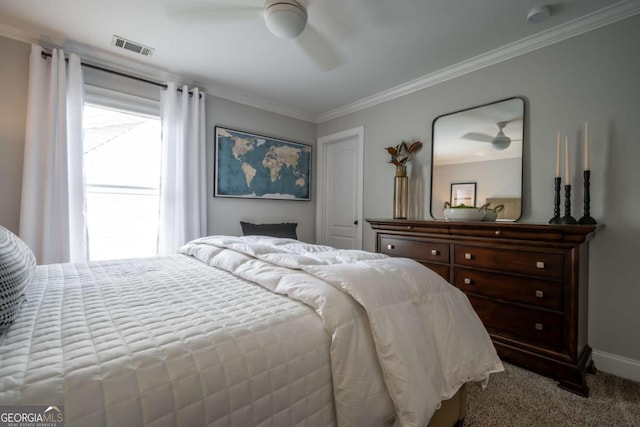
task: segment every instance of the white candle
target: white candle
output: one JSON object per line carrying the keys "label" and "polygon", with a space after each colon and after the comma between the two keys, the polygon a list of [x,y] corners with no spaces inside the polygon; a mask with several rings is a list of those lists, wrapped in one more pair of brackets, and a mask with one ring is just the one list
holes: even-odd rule
{"label": "white candle", "polygon": [[556,168],[556,172],[555,176],[560,178],[560,157],[561,153],[560,144],[560,133],[558,130],[557,135],[557,151]]}
{"label": "white candle", "polygon": [[585,151],[584,166],[584,170],[590,170],[589,167],[589,148],[588,127],[588,122],[585,122],[585,133],[584,137]]}
{"label": "white candle", "polygon": [[569,154],[568,137],[565,137],[565,185],[570,185],[570,178],[569,159]]}

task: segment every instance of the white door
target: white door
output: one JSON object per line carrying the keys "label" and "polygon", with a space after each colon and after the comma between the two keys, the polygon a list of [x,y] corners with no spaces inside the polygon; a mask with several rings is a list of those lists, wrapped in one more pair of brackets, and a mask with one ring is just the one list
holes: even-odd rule
{"label": "white door", "polygon": [[318,164],[317,239],[319,243],[342,249],[362,249],[362,226],[363,152],[363,127],[323,137],[318,139],[318,149],[319,153]]}

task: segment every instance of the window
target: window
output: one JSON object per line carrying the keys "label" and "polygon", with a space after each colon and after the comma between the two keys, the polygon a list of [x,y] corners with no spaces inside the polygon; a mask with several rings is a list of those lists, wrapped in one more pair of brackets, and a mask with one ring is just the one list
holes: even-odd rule
{"label": "window", "polygon": [[88,91],[84,112],[84,153],[86,184],[87,221],[89,244],[89,256],[91,260],[155,256],[157,252],[157,242],[159,207],[159,191],[161,167],[161,128],[159,112],[149,113],[149,108],[143,108],[148,99],[136,106],[135,97],[127,97],[126,102],[113,102],[114,98],[102,96],[90,96]]}

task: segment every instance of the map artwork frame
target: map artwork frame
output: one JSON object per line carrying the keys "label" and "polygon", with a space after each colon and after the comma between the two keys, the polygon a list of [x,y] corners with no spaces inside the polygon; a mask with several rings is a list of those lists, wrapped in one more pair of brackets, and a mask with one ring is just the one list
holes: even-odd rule
{"label": "map artwork frame", "polygon": [[214,127],[214,197],[224,197],[258,199],[296,200],[307,201],[311,200],[311,185],[312,145],[305,144],[269,137],[219,126]]}

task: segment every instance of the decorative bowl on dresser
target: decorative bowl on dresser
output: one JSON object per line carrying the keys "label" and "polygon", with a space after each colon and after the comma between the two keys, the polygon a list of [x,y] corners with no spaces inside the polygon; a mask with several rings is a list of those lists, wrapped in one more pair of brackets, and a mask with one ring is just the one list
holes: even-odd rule
{"label": "decorative bowl on dresser", "polygon": [[375,251],[395,256],[412,258],[435,271],[465,293],[488,331],[501,358],[515,364],[558,380],[560,387],[583,396],[589,396],[584,374],[595,371],[591,357],[592,350],[587,343],[589,241],[603,225],[555,225],[506,222],[484,223],[379,219],[366,219],[377,234]]}

